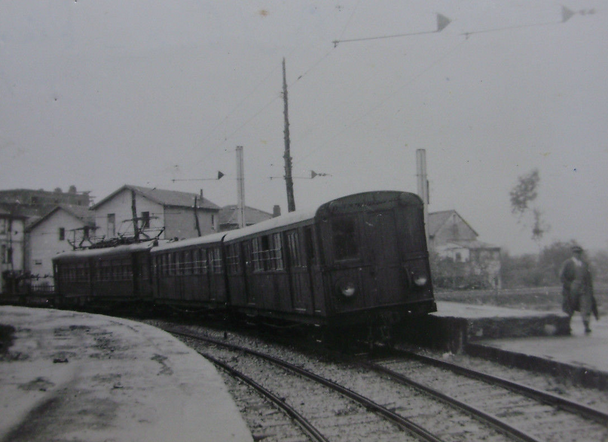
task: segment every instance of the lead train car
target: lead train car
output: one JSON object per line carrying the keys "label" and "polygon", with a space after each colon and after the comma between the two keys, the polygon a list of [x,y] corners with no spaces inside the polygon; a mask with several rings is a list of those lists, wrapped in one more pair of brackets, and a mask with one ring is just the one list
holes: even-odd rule
{"label": "lead train car", "polygon": [[425,235],[422,202],[415,194],[383,191],[356,194],[331,201],[310,212],[295,212],[241,229],[159,246],[152,250],[155,301],[179,306],[215,308],[225,305],[235,312],[266,319],[321,325],[376,324],[392,322],[406,315],[424,314],[436,310],[433,293]]}
{"label": "lead train car", "polygon": [[227,284],[232,308],[244,313],[323,325],[339,326],[348,324],[390,322],[410,314],[424,314],[436,310],[433,293],[424,227],[423,206],[419,197],[411,193],[382,191],[362,193],[341,198],[324,204],[312,212],[291,214],[228,233],[223,240],[227,266]]}

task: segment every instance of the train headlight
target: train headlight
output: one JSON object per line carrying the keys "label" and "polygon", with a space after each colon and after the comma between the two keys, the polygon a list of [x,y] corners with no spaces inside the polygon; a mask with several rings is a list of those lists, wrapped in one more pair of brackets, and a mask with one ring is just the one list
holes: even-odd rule
{"label": "train headlight", "polygon": [[428,278],[426,274],[415,274],[413,278],[414,283],[418,286],[421,287],[425,285],[428,281]]}
{"label": "train headlight", "polygon": [[356,288],[355,284],[351,281],[339,281],[336,285],[337,290],[339,294],[340,294],[346,298],[352,298],[356,293]]}

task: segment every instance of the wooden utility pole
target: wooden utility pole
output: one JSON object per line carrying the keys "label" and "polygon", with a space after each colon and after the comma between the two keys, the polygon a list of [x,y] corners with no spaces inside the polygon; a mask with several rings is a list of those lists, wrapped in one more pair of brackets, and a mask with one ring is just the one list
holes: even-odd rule
{"label": "wooden utility pole", "polygon": [[283,68],[283,87],[284,109],[284,128],[285,150],[284,156],[285,164],[285,178],[287,194],[288,212],[296,211],[293,185],[292,168],[292,159],[290,153],[290,136],[289,129],[288,106],[288,97],[286,75],[285,58],[283,58],[282,66]]}
{"label": "wooden utility pole", "polygon": [[[198,216],[198,203],[197,198],[195,195],[194,202],[194,209],[195,225],[199,238],[201,235],[201,231]],[[201,194],[202,194],[202,190],[201,189]],[[202,198],[202,196],[201,195],[201,200]]]}
{"label": "wooden utility pole", "polygon": [[131,190],[131,195],[132,203],[131,205],[133,221],[134,237],[136,242],[140,241],[139,240],[139,235],[138,220],[137,216],[136,199],[136,194],[134,190]]}

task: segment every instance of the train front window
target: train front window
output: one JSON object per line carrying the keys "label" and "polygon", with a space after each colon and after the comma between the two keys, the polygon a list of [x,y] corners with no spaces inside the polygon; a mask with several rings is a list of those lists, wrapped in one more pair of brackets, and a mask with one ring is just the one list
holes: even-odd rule
{"label": "train front window", "polygon": [[332,227],[334,251],[335,260],[341,260],[355,258],[358,256],[359,248],[356,232],[356,228],[355,219],[352,218],[332,219]]}

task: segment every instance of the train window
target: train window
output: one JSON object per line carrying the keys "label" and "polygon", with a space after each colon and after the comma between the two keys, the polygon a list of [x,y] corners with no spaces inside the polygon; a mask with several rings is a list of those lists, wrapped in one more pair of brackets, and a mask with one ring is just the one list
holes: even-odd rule
{"label": "train window", "polygon": [[227,247],[227,254],[226,258],[228,267],[229,274],[234,275],[239,274],[241,270],[240,267],[240,260],[238,244],[232,244]]}
{"label": "train window", "polygon": [[156,275],[163,276],[165,273],[165,255],[158,255],[156,258]]}
{"label": "train window", "polygon": [[250,268],[252,261],[251,242],[247,241],[246,241],[242,243],[245,266],[246,269]]}
{"label": "train window", "polygon": [[191,275],[192,273],[192,255],[191,251],[188,250],[183,253],[183,273],[187,275]]}
{"label": "train window", "polygon": [[210,250],[211,264],[212,269],[214,274],[221,274],[222,272],[222,265],[220,251],[219,247],[214,247],[214,248]]}
{"label": "train window", "polygon": [[287,232],[287,238],[289,257],[290,263],[292,267],[303,267],[300,250],[299,243],[299,236],[297,231]]}
{"label": "train window", "polygon": [[[271,241],[270,236],[263,236],[258,238],[254,238],[252,241],[253,249],[252,257],[254,265],[254,271],[267,271],[275,268],[276,249],[271,248]],[[280,255],[281,265],[282,267],[282,255]],[[278,241],[280,248],[280,238]]]}
{"label": "train window", "polygon": [[173,266],[174,260],[173,253],[168,253],[167,256],[167,275],[173,275],[175,274]]}
{"label": "train window", "polygon": [[252,249],[253,247],[252,255],[252,259],[253,263],[254,271],[262,271],[263,269],[262,251],[261,248],[260,238],[254,238],[252,241]]}
{"label": "train window", "polygon": [[207,254],[206,250],[200,250],[200,272],[205,275],[208,274],[208,263]]}
{"label": "train window", "polygon": [[[304,236],[305,256],[308,261],[312,264],[316,263],[316,249],[314,243],[313,236],[313,232],[311,227],[305,227],[304,230]],[[303,266],[306,267],[306,263],[303,263]]]}
{"label": "train window", "polygon": [[191,251],[191,261],[192,259],[191,266],[191,270],[192,274],[200,274],[200,251],[197,249],[195,249]]}
{"label": "train window", "polygon": [[174,265],[174,274],[177,275],[181,275],[183,270],[183,256],[182,252],[175,252],[173,253]]}
{"label": "train window", "polygon": [[342,218],[332,220],[332,226],[334,250],[334,255],[336,260],[348,259],[357,257],[359,248],[356,233],[355,222],[355,218]]}
{"label": "train window", "polygon": [[282,241],[282,237],[281,233],[274,233],[273,236],[273,248],[270,252],[272,253],[272,260],[271,264],[274,269],[279,270],[284,270],[285,267],[284,264]]}
{"label": "train window", "polygon": [[132,260],[130,259],[124,259],[122,262],[122,267],[123,279],[126,280],[131,280],[133,277],[133,271]]}
{"label": "train window", "polygon": [[162,267],[163,265],[163,273],[165,276],[169,275],[169,268],[170,264],[169,259],[169,254],[167,253],[163,255],[163,262]]}

